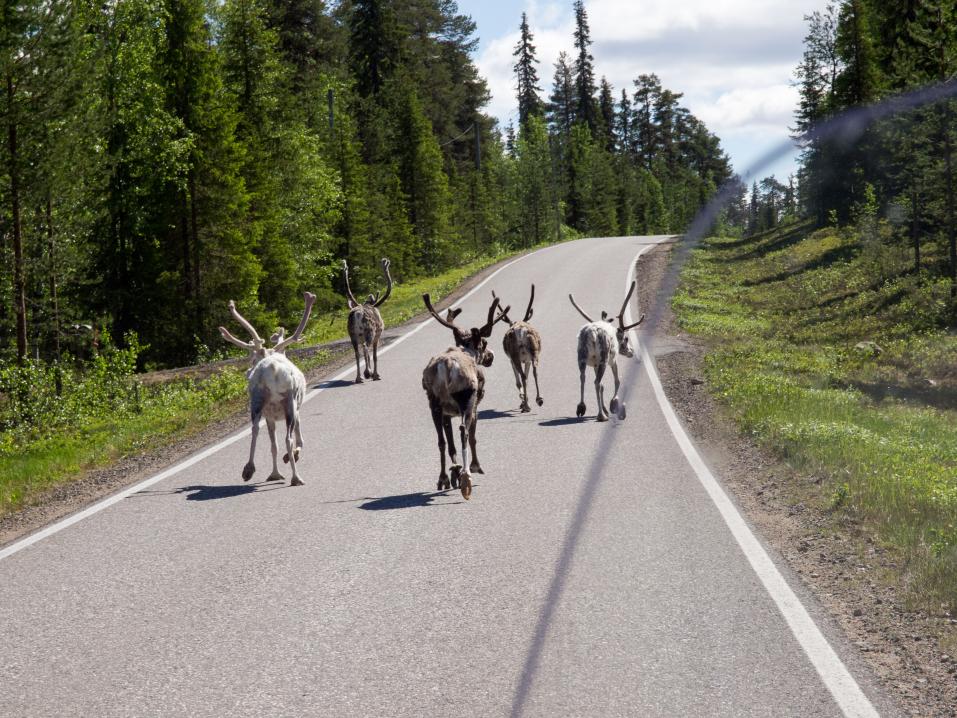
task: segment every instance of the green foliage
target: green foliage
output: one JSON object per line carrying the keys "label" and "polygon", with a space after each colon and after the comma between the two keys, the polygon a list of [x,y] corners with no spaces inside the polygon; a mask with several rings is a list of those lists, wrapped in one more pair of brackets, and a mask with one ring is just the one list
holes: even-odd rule
{"label": "green foliage", "polygon": [[[876,221],[866,199],[859,212],[862,225],[854,230],[814,230],[808,223],[783,227],[748,239],[714,238],[697,251],[683,272],[683,287],[673,303],[683,329],[708,338],[712,348],[705,363],[709,385],[729,407],[743,429],[796,465],[829,477],[821,486],[821,506],[852,515],[905,554],[912,585],[921,602],[957,604],[957,554],[952,549],[957,510],[957,435],[953,399],[957,394],[957,339],[942,330],[947,318],[947,282],[918,282],[908,272],[908,256],[895,249],[887,224]],[[875,269],[875,251],[880,249],[881,271]]]}

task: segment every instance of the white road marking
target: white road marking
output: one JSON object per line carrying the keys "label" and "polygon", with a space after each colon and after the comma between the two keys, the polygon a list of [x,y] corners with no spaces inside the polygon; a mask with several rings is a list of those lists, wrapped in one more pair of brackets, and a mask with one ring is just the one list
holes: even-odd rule
{"label": "white road marking", "polygon": [[[0,561],[105,509],[140,491],[176,474],[192,466],[249,435],[252,427],[247,427],[193,456],[109,497],[18,541],[0,550]],[[562,245],[556,244],[536,250],[515,259],[496,270],[450,306],[455,307],[469,298],[501,272],[519,262],[539,253]],[[386,353],[414,335],[435,320],[430,317],[378,351],[380,355]],[[324,391],[328,387],[320,385],[307,393],[302,403],[309,401]],[[353,369],[351,365],[324,383],[340,380],[352,373]]]}
{"label": "white road marking", "polygon": [[[641,356],[660,408],[672,432],[686,459],[715,505],[748,561],[785,619],[790,629],[841,710],[849,718],[875,718],[879,715],[771,559],[709,469],[685,431],[664,391],[651,356],[646,346],[641,343]],[[629,265],[625,283],[626,293],[632,280],[634,266],[641,255],[652,246],[643,246]],[[625,311],[625,324],[632,322],[630,304]]]}

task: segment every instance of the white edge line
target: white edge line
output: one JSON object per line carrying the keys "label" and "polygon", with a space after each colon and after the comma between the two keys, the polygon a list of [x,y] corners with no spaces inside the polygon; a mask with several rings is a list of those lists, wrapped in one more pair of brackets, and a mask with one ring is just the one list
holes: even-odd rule
{"label": "white edge line", "polygon": [[[641,342],[641,356],[660,408],[670,429],[690,466],[715,505],[748,561],[785,619],[790,629],[841,710],[849,718],[875,718],[879,715],[773,562],[705,463],[678,418],[664,391],[652,359],[645,344]],[[625,292],[630,285],[635,265],[642,254],[651,247],[647,246],[642,248],[630,263],[626,277]],[[626,324],[631,322],[631,304],[626,309]]]}
{"label": "white edge line", "polygon": [[[105,509],[140,491],[176,474],[190,467],[247,436],[251,433],[251,428],[247,427],[195,455],[111,496],[20,540],[0,550],[0,561]],[[454,307],[465,301],[505,269],[534,255],[566,244],[562,243],[541,248],[523,255],[509,262],[493,272],[450,306]],[[385,354],[436,320],[430,317],[425,320],[380,350],[378,354]],[[304,404],[324,391],[328,387],[320,385],[307,393],[303,400]],[[323,384],[342,379],[353,372],[351,365],[330,379],[324,380]]]}

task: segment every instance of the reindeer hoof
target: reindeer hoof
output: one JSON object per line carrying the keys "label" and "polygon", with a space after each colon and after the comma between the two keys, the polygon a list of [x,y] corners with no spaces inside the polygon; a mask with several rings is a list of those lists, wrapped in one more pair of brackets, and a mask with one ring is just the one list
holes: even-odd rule
{"label": "reindeer hoof", "polygon": [[291,481],[290,482],[290,486],[300,486],[304,485],[304,482],[298,477],[292,477]]}
{"label": "reindeer hoof", "polygon": [[442,474],[439,479],[437,485],[437,491],[443,491],[449,489],[450,485],[448,477]]}
{"label": "reindeer hoof", "polygon": [[472,483],[470,477],[467,475],[462,475],[460,483],[460,488],[462,495],[465,500],[469,500],[472,492]]}
{"label": "reindeer hoof", "polygon": [[272,474],[266,478],[266,481],[282,481],[284,477],[280,474],[278,473],[274,473],[276,474]]}
{"label": "reindeer hoof", "polygon": [[530,406],[526,404],[522,405],[520,408],[521,413],[527,413],[531,411]]}
{"label": "reindeer hoof", "polygon": [[381,380],[381,376],[377,373],[373,373],[371,378],[375,381],[379,381]]}
{"label": "reindeer hoof", "polygon": [[609,408],[611,413],[616,414],[618,413],[619,399],[615,397],[611,400]]}
{"label": "reindeer hoof", "polygon": [[[294,450],[294,456],[296,461],[299,461],[300,455],[300,449],[298,448]],[[283,463],[289,463],[289,455],[287,452],[283,457]]]}
{"label": "reindeer hoof", "polygon": [[255,472],[255,465],[251,462],[245,465],[242,472],[242,477],[244,481],[249,481]]}
{"label": "reindeer hoof", "polygon": [[484,471],[477,462],[471,464],[469,469],[470,473],[484,474]]}
{"label": "reindeer hoof", "polygon": [[596,421],[601,422],[607,422],[609,419],[607,415],[603,414],[599,414],[596,418]]}
{"label": "reindeer hoof", "polygon": [[358,384],[364,383],[362,378],[358,376],[357,376],[355,380],[355,383]]}
{"label": "reindeer hoof", "polygon": [[583,402],[578,404],[576,411],[576,415],[580,418],[583,417],[586,411],[586,407]]}
{"label": "reindeer hoof", "polygon": [[368,369],[364,369],[363,376],[367,379],[368,379],[372,378],[372,374]]}
{"label": "reindeer hoof", "polygon": [[620,405],[618,412],[618,419],[623,421],[626,417],[626,407],[623,401]]}
{"label": "reindeer hoof", "polygon": [[543,400],[541,397],[537,397],[536,400],[537,405],[540,407],[543,405]]}
{"label": "reindeer hoof", "polygon": [[452,488],[458,488],[460,484],[460,478],[463,472],[463,466],[455,464],[450,467],[451,485]]}

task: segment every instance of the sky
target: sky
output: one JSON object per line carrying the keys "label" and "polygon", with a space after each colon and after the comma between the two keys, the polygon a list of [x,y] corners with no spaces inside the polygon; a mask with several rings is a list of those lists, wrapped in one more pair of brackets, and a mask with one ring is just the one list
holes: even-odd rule
{"label": "sky", "polygon": [[[806,30],[805,15],[824,8],[827,0],[586,0],[597,82],[604,75],[613,86],[616,101],[624,88],[633,93],[633,80],[640,74],[656,73],[666,88],[684,95],[680,102],[719,137],[736,171],[744,175],[764,153],[788,141],[798,96],[793,73],[801,58]],[[488,110],[504,126],[517,115],[512,52],[518,42],[521,12],[527,12],[537,54],[543,98],[551,94],[554,64],[560,50],[574,56],[572,0],[458,0],[459,11],[475,19],[480,44],[474,58],[493,95]],[[773,174],[783,182],[795,169],[793,152],[756,172],[758,178]]]}

